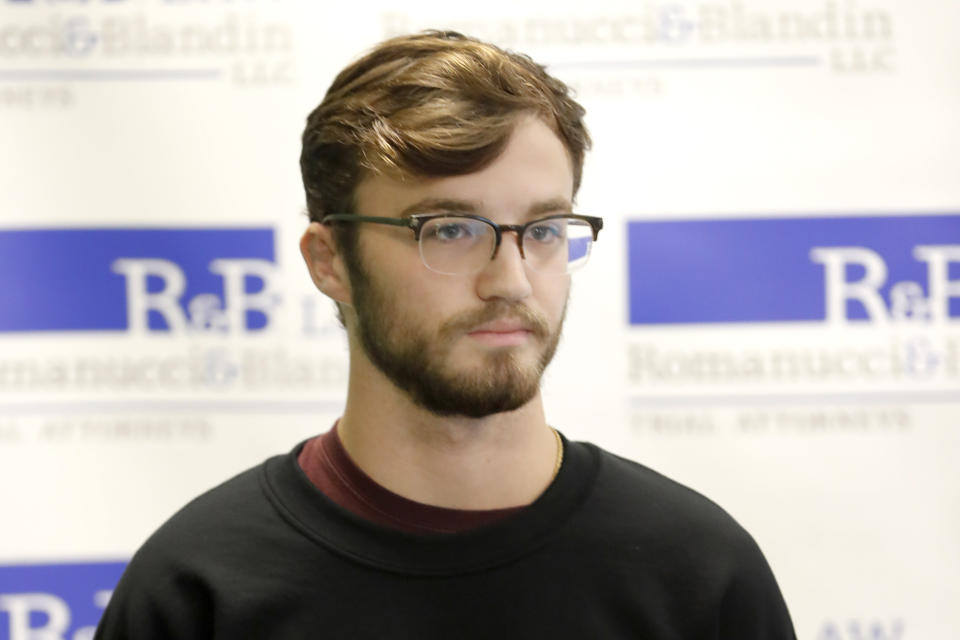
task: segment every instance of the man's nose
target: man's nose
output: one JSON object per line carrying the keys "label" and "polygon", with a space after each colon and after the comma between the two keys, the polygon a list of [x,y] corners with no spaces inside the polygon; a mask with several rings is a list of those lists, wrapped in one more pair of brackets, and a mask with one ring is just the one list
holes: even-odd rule
{"label": "man's nose", "polygon": [[484,269],[479,272],[477,279],[477,293],[483,299],[489,299],[500,298],[510,300],[518,300],[528,297],[532,292],[532,287],[527,275],[527,267],[522,252],[519,234],[512,230],[505,230],[502,235],[501,242],[494,256]]}

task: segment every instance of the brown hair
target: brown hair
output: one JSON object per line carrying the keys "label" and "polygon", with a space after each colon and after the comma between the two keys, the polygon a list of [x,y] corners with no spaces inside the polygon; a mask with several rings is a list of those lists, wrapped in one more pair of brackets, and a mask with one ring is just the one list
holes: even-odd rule
{"label": "brown hair", "polygon": [[570,96],[568,87],[528,57],[449,31],[432,31],[387,40],[344,70],[334,80],[321,104],[308,116],[300,162],[310,220],[319,221],[330,213],[355,213],[353,197],[356,186],[367,173],[438,177],[467,174],[482,168],[501,154],[520,115],[534,112],[553,128],[570,154],[574,173],[574,192],[579,188],[584,155],[591,142],[583,122],[584,109]]}

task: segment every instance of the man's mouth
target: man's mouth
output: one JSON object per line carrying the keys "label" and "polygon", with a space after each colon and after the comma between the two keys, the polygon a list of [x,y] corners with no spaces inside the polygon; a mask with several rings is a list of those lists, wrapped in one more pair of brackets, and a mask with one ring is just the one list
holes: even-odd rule
{"label": "man's mouth", "polygon": [[527,343],[535,335],[534,331],[525,323],[515,320],[499,320],[491,322],[484,323],[470,330],[467,335],[480,342],[492,346],[513,346]]}

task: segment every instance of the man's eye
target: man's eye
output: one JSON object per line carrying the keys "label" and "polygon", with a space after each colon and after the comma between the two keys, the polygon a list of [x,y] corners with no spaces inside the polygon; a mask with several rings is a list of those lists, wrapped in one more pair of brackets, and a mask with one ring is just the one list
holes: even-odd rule
{"label": "man's eye", "polygon": [[431,235],[442,241],[452,241],[470,238],[474,235],[472,230],[468,224],[464,223],[458,223],[449,222],[438,224]]}
{"label": "man's eye", "polygon": [[561,221],[551,221],[538,224],[528,228],[527,233],[531,240],[541,243],[550,243],[563,237],[563,231],[564,223]]}

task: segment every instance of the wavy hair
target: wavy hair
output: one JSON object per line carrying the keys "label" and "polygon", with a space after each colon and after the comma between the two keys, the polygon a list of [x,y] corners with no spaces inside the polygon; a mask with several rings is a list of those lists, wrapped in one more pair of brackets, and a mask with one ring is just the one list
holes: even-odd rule
{"label": "wavy hair", "polygon": [[[309,115],[302,140],[301,169],[310,220],[319,221],[330,213],[354,213],[354,191],[365,175],[381,173],[400,176],[437,177],[467,174],[482,169],[502,152],[520,116],[532,113],[542,118],[557,134],[572,158],[575,192],[579,187],[585,151],[590,147],[590,138],[583,122],[584,110],[571,96],[569,88],[528,57],[449,31],[431,31],[387,40],[342,71],[333,82],[319,106]],[[342,235],[351,233],[351,224],[338,228]]]}

